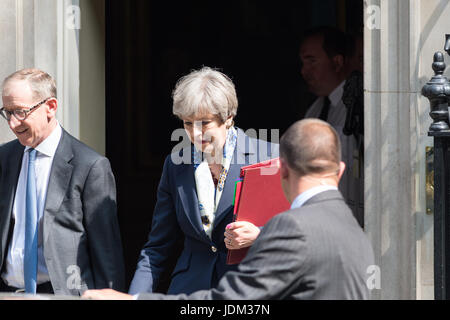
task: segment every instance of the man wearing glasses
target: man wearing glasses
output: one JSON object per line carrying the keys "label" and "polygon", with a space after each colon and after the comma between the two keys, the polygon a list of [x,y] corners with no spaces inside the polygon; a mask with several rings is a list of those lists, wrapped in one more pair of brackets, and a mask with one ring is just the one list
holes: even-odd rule
{"label": "man wearing glasses", "polygon": [[59,124],[55,116],[58,106],[55,82],[51,76],[39,69],[23,69],[12,74],[3,81],[2,96],[3,106],[0,113],[18,139],[0,146],[0,292],[51,293],[65,295],[81,295],[87,288],[114,288],[125,290],[122,248],[117,218],[115,182],[109,161],[67,133]]}

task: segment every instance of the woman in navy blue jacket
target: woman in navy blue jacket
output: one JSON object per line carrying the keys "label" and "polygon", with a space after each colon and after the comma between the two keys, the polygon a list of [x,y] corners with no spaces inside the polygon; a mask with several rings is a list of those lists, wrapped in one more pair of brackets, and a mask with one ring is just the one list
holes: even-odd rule
{"label": "woman in navy blue jacket", "polygon": [[173,113],[182,120],[188,140],[166,158],[157,193],[157,201],[154,211],[152,225],[148,240],[141,252],[134,277],[129,290],[130,295],[142,292],[153,292],[159,285],[163,274],[167,272],[171,255],[175,254],[176,244],[184,239],[184,246],[172,273],[168,293],[173,294],[184,293],[188,294],[198,290],[215,287],[226,271],[235,270],[237,265],[226,265],[227,251],[250,246],[259,234],[259,228],[248,222],[232,223],[234,188],[242,166],[278,157],[278,144],[273,144],[250,137],[232,124],[236,113],[238,104],[234,85],[226,75],[210,68],[204,67],[185,76],[178,81],[173,94]]}

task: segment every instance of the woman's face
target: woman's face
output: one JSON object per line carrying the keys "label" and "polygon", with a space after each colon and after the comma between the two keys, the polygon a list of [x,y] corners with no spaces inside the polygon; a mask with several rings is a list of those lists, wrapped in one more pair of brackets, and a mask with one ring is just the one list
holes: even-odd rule
{"label": "woman's face", "polygon": [[184,128],[188,134],[190,141],[194,144],[197,149],[205,153],[211,154],[213,156],[217,154],[217,152],[222,152],[226,140],[227,130],[227,122],[231,120],[231,116],[225,123],[221,121],[220,117],[218,115],[208,114],[201,114],[190,117],[187,117],[183,119]]}

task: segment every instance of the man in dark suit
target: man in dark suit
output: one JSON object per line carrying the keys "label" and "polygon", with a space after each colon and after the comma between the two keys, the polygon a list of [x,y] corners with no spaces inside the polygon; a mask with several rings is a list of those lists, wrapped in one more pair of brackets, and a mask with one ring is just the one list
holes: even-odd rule
{"label": "man in dark suit", "polygon": [[[280,143],[281,175],[281,184],[286,197],[291,204],[291,209],[272,218],[265,226],[236,271],[228,272],[221,280],[217,288],[209,290],[198,291],[189,295],[168,295],[141,293],[133,297],[140,299],[254,299],[369,299],[369,290],[366,284],[368,277],[367,270],[374,262],[372,247],[337,188],[339,180],[345,168],[345,164],[340,161],[341,150],[338,134],[328,123],[317,119],[306,119],[294,123],[283,136]],[[132,299],[133,296],[106,289],[106,290],[88,290],[82,297],[97,299]]]}
{"label": "man in dark suit", "polygon": [[4,80],[2,95],[3,107],[0,112],[18,139],[0,146],[0,292],[51,293],[65,295],[80,295],[86,290],[92,288],[113,288],[124,291],[124,270],[122,248],[117,218],[115,182],[108,160],[95,152],[62,129],[55,117],[58,105],[55,82],[51,76],[39,69],[24,69],[14,73]]}

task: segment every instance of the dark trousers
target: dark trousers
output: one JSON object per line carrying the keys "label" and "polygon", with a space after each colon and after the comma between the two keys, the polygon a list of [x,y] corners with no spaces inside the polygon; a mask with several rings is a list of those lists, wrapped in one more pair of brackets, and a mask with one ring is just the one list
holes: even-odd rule
{"label": "dark trousers", "polygon": [[[36,292],[36,293],[49,294],[53,294],[54,292],[52,287],[51,282],[45,282],[45,283],[37,285]],[[25,293],[24,289],[12,287],[7,285],[0,279],[0,292],[10,292]]]}

